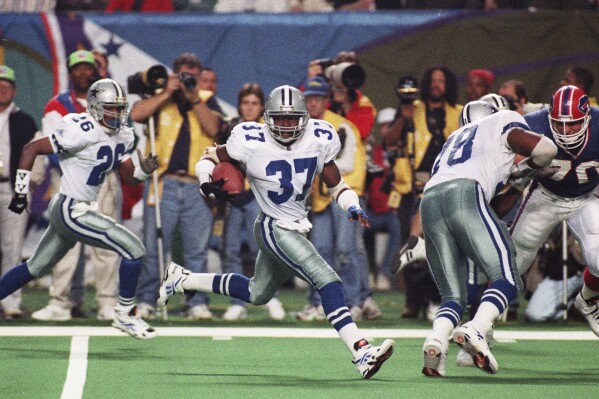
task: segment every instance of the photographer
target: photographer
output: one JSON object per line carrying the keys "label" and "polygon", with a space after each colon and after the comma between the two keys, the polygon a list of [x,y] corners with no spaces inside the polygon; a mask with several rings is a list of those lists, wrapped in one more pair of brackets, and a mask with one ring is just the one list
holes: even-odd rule
{"label": "photographer", "polygon": [[[180,230],[183,243],[183,256],[186,267],[195,272],[206,272],[208,246],[213,218],[210,207],[200,195],[198,183],[194,170],[195,164],[207,147],[212,145],[220,124],[219,117],[211,110],[210,103],[214,101],[212,92],[197,89],[196,84],[202,69],[201,61],[195,54],[185,53],[175,59],[173,66],[174,73],[167,77],[164,85],[157,85],[154,94],[137,102],[132,108],[131,117],[135,122],[146,123],[151,116],[155,117],[156,137],[156,154],[158,158],[159,189],[165,259],[170,250],[176,227]],[[146,184],[144,191],[144,237],[147,253],[139,280],[138,298],[140,314],[145,318],[153,319],[160,280],[156,230],[154,189],[152,184]],[[207,294],[199,293],[189,300],[188,318],[195,320],[211,319],[212,315],[208,307]]]}
{"label": "photographer", "polygon": [[[403,226],[410,225],[408,242],[414,245],[405,245],[400,252],[400,260],[403,253],[414,248],[422,234],[422,229],[418,212],[419,198],[425,185],[430,178],[430,172],[434,162],[449,135],[458,128],[458,117],[463,106],[456,104],[458,88],[457,79],[454,73],[444,66],[436,66],[428,69],[421,78],[422,86],[419,99],[410,103],[410,99],[400,96],[398,116],[385,137],[386,148],[394,146],[405,149],[410,156],[413,175],[413,188],[411,201],[401,201],[400,218],[406,214],[410,215],[399,222]],[[415,318],[419,315],[422,307],[428,302],[429,312],[427,316],[434,318],[435,303],[439,302],[440,298],[435,284],[430,276],[428,269],[416,266],[405,269],[404,276],[406,280],[406,306],[402,316]]]}

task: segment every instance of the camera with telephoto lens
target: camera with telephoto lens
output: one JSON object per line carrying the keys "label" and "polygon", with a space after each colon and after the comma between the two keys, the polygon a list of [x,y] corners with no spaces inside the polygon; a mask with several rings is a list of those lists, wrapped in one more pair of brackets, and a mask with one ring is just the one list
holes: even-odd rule
{"label": "camera with telephoto lens", "polygon": [[343,62],[338,64],[332,65],[325,69],[325,77],[338,86],[343,86],[350,90],[358,89],[365,83],[366,77],[366,72],[360,65],[348,62]]}
{"label": "camera with telephoto lens", "polygon": [[400,104],[403,105],[411,104],[420,97],[420,90],[419,90],[416,78],[410,75],[405,75],[400,78],[396,87],[396,93],[400,101]]}
{"label": "camera with telephoto lens", "polygon": [[127,78],[127,86],[129,94],[136,94],[142,96],[151,96],[157,93],[166,87],[168,76],[168,72],[165,66],[159,64],[150,67],[144,71],[138,72],[132,75]]}
{"label": "camera with telephoto lens", "polygon": [[177,75],[180,80],[183,84],[186,89],[190,90],[195,88],[197,84],[197,79],[191,74],[187,72],[182,72]]}

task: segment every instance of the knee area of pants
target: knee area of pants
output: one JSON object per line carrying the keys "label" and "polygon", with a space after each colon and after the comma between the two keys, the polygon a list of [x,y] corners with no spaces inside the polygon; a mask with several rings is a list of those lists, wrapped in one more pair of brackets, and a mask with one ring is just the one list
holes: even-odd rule
{"label": "knee area of pants", "polygon": [[266,294],[258,295],[254,295],[250,294],[250,301],[252,304],[257,306],[264,305],[269,302],[272,297],[271,295],[264,295]]}

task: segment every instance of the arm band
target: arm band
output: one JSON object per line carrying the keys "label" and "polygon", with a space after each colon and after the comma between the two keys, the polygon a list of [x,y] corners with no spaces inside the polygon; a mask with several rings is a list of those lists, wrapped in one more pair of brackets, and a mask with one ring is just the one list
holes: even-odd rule
{"label": "arm band", "polygon": [[144,181],[148,179],[151,176],[147,174],[146,174],[139,165],[136,165],[134,170],[133,177],[138,180],[140,181]]}
{"label": "arm band", "polygon": [[199,181],[200,185],[204,183],[210,182],[212,180],[211,176],[213,171],[215,167],[220,161],[217,154],[217,147],[208,147],[203,154],[200,159],[196,164],[195,169],[196,175]]}
{"label": "arm band", "polygon": [[332,188],[329,188],[331,194],[340,207],[342,209],[347,212],[350,207],[354,206],[359,209],[361,209],[358,196],[346,183],[342,177],[339,184]]}
{"label": "arm band", "polygon": [[29,184],[31,175],[31,171],[22,169],[17,169],[15,183],[15,192],[18,194],[25,194],[25,195],[29,193]]}
{"label": "arm band", "polygon": [[544,136],[541,138],[531,153],[531,158],[535,165],[537,165],[540,167],[548,166],[556,155],[557,153],[557,146],[548,138]]}

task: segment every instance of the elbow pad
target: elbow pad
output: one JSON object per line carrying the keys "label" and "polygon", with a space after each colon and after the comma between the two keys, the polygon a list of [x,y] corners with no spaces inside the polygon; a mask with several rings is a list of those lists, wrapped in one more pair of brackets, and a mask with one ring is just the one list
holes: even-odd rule
{"label": "elbow pad", "polygon": [[542,167],[549,165],[556,155],[557,153],[557,146],[548,138],[543,135],[531,153],[531,158],[535,165]]}

